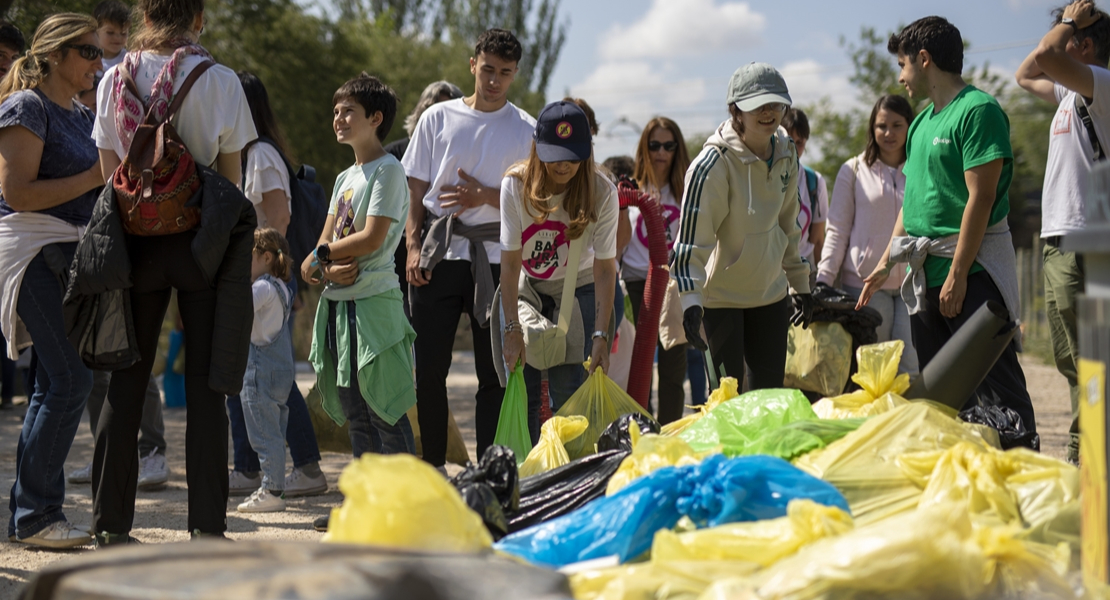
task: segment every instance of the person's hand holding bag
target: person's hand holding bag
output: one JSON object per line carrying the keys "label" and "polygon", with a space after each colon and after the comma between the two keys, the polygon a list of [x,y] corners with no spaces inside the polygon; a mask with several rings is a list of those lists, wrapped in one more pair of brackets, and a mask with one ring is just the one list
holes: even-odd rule
{"label": "person's hand holding bag", "polygon": [[704,351],[708,350],[708,344],[701,336],[703,310],[701,306],[694,305],[684,310],[683,325],[687,340],[693,347],[700,351]]}
{"label": "person's hand holding bag", "polygon": [[800,326],[806,330],[812,321],[813,305],[813,299],[812,294],[808,293],[796,294],[791,295],[794,312],[790,320],[793,325]]}

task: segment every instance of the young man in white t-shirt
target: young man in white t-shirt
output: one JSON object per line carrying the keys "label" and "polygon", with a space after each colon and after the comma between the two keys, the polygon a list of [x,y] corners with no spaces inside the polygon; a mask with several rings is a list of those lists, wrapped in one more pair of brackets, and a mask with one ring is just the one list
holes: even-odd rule
{"label": "young man in white t-shirt", "polygon": [[[1037,47],[1024,61],[1015,75],[1019,85],[1037,97],[1059,105],[1051,126],[1048,157],[1042,197],[1042,227],[1045,300],[1057,368],[1068,380],[1072,399],[1073,419],[1067,457],[1071,462],[1078,462],[1078,387],[1076,363],[1078,357],[1076,295],[1085,288],[1082,256],[1060,250],[1062,237],[1084,229],[1088,179],[1094,163],[1105,158],[1110,146],[1110,74],[1106,67],[1110,58],[1110,17],[1104,12],[1096,10],[1090,0],[1078,0],[1055,12],[1056,22]],[[1082,115],[1086,111],[1091,125],[1085,124]]]}
{"label": "young man in white t-shirt", "polygon": [[470,65],[476,91],[470,96],[433,105],[420,118],[403,159],[411,198],[406,234],[412,324],[417,334],[415,345],[418,411],[424,461],[441,468],[445,462],[448,422],[446,380],[451,364],[454,337],[462,312],[470,314],[478,389],[476,396],[476,432],[478,457],[492,444],[504,394],[493,362],[489,324],[492,294],[500,275],[500,183],[509,166],[528,157],[535,120],[507,100],[507,92],[516,75],[523,48],[509,30],[491,29],[480,35]]}

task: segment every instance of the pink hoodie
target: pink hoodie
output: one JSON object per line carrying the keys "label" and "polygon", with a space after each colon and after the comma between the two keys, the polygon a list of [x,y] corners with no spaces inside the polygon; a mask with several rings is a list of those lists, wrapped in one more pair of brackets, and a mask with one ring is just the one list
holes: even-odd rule
{"label": "pink hoodie", "polygon": [[[836,180],[830,205],[825,244],[818,269],[817,281],[831,285],[839,272],[842,285],[862,288],[864,279],[874,270],[889,243],[902,204],[906,178],[902,172],[902,166],[891,168],[878,159],[870,168],[866,165],[862,154],[849,160],[841,167]],[[882,289],[897,289],[905,276],[904,269],[895,268]]]}

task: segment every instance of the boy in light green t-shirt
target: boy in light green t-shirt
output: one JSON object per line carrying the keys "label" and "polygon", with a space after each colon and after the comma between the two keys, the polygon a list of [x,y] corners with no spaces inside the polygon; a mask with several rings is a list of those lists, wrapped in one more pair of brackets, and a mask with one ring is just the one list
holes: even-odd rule
{"label": "boy in light green t-shirt", "polygon": [[324,410],[340,425],[349,421],[349,433],[355,458],[368,451],[385,454],[415,451],[413,433],[405,412],[416,403],[411,347],[416,335],[404,315],[401,294],[393,260],[408,210],[409,198],[405,174],[398,160],[384,151],[381,142],[392,126],[398,103],[394,92],[376,78],[364,73],[342,85],[333,97],[333,126],[338,142],[352,147],[356,163],[338,176],[319,248],[302,264],[302,275],[308,283],[326,282],[316,315],[310,360],[315,368]]}
{"label": "boy in light green t-shirt", "polygon": [[[904,203],[891,239],[911,237],[916,245],[928,241],[929,253],[922,266],[926,281],[925,295],[917,295],[911,307],[911,327],[920,365],[927,365],[953,335],[984,303],[993,302],[1016,311],[1016,294],[1002,292],[1016,290],[1016,271],[1013,247],[1005,221],[1009,208],[1007,195],[1013,171],[1008,118],[995,99],[962,80],[963,42],[959,30],[942,17],[927,17],[914,22],[890,38],[887,49],[899,59],[900,81],[914,99],[928,98],[933,102],[914,119],[907,136]],[[965,406],[1000,403],[1018,413],[1029,432],[1036,432],[1034,412],[1017,354],[1016,342],[1011,342]],[[889,277],[891,250],[889,245],[874,273],[867,277],[858,305],[862,307]]]}

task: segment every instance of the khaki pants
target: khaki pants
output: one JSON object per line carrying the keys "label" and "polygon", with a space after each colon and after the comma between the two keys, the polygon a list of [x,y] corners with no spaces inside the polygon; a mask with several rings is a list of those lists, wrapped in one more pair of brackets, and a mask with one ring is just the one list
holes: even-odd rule
{"label": "khaki pants", "polygon": [[1046,243],[1043,249],[1043,264],[1046,312],[1049,324],[1055,361],[1058,371],[1068,380],[1073,418],[1070,430],[1070,440],[1068,448],[1068,459],[1078,459],[1078,388],[1076,359],[1079,354],[1077,338],[1077,316],[1076,297],[1084,289],[1084,275],[1082,258],[1073,253],[1064,252],[1055,246]]}

